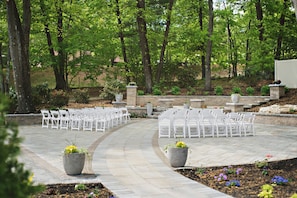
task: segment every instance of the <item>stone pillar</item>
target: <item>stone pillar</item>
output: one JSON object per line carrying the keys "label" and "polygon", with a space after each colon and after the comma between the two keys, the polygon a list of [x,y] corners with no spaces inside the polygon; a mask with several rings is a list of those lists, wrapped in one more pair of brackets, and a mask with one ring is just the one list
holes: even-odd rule
{"label": "stone pillar", "polygon": [[277,84],[271,84],[269,85],[270,89],[270,98],[271,100],[275,100],[279,99],[283,96],[285,95],[285,85]]}
{"label": "stone pillar", "polygon": [[134,106],[134,107],[136,106],[137,98],[137,88],[136,83],[128,83],[130,84],[126,86],[127,90],[127,106]]}

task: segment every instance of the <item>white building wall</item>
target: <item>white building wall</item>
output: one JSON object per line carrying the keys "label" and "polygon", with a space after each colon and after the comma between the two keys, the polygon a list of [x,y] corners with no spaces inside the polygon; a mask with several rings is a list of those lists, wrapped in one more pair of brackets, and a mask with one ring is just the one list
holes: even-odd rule
{"label": "white building wall", "polygon": [[275,80],[281,80],[281,84],[282,84],[289,88],[297,88],[297,59],[292,59],[290,60],[275,60]]}

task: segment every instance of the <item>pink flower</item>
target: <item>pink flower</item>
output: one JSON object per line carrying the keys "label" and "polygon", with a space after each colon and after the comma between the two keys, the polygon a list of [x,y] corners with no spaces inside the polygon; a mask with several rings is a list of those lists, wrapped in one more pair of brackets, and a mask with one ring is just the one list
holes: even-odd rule
{"label": "pink flower", "polygon": [[274,157],[270,154],[268,154],[267,153],[266,158],[269,158],[267,159]]}

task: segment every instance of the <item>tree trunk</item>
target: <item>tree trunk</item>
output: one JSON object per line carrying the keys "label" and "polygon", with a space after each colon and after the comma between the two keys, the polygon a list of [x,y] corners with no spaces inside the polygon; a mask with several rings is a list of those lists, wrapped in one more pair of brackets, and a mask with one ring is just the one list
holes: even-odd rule
{"label": "tree trunk", "polygon": [[126,51],[126,47],[124,37],[122,23],[121,18],[121,14],[119,6],[119,2],[120,1],[116,0],[116,13],[118,21],[119,29],[119,35],[121,43],[121,46],[123,57],[125,63],[126,79],[127,83],[131,82],[130,81],[130,79],[129,75],[127,75],[130,71],[128,65],[128,60]]}
{"label": "tree trunk", "polygon": [[297,0],[292,0],[295,12],[296,19],[297,21]]}
{"label": "tree trunk", "polygon": [[27,113],[34,112],[34,106],[32,102],[30,73],[29,52],[29,40],[31,17],[30,0],[23,0],[23,23],[21,23],[19,14],[14,0],[6,0],[7,10],[7,16],[9,37],[10,51],[11,58],[13,67],[14,80],[18,103],[17,109],[17,113]]}
{"label": "tree trunk", "polygon": [[2,55],[2,42],[0,42],[0,80],[1,86],[0,84],[1,93],[5,93],[5,82],[4,78],[5,80],[4,75],[4,65]]}
{"label": "tree trunk", "polygon": [[[202,54],[201,57],[201,67],[202,75],[202,79],[205,79],[205,54],[204,52],[205,44],[206,43],[202,42],[199,47],[200,50]],[[203,0],[200,0],[199,3],[199,24],[201,32],[203,31]]]}
{"label": "tree trunk", "polygon": [[147,34],[146,23],[143,12],[145,9],[145,0],[137,0],[137,9],[138,7],[137,19],[138,31],[140,39],[140,46],[142,54],[142,61],[144,70],[145,82],[146,93],[152,93],[152,72],[151,68],[150,55],[149,51],[148,42],[146,34]]}
{"label": "tree trunk", "polygon": [[206,52],[206,63],[205,80],[205,90],[210,91],[211,91],[212,87],[211,86],[211,64],[212,46],[212,41],[213,25],[214,14],[213,13],[213,2],[212,0],[208,0],[209,12],[209,16],[208,33],[208,38]]}
{"label": "tree trunk", "polygon": [[258,23],[259,39],[261,41],[265,40],[264,39],[264,29],[262,19],[263,21],[263,12],[261,2],[261,0],[257,0],[257,2],[255,3],[257,18],[259,25]]}
{"label": "tree trunk", "polygon": [[280,60],[281,51],[282,45],[283,35],[284,31],[283,30],[285,22],[285,13],[288,6],[288,4],[287,6],[288,0],[284,0],[283,5],[284,7],[281,14],[279,22],[280,26],[279,32],[277,40],[277,45],[276,49],[275,58],[276,60]]}
{"label": "tree trunk", "polygon": [[[251,59],[250,44],[250,42],[248,38],[246,41],[245,54],[246,52],[245,61],[245,76],[247,77],[251,76],[250,68],[249,67],[249,62]],[[248,31],[250,30],[251,24],[251,20],[249,20],[248,27]]]}
{"label": "tree trunk", "polygon": [[[59,72],[55,72],[56,84],[55,90],[56,89],[60,90],[58,89],[66,90],[67,88],[67,84],[65,78],[66,80],[65,73],[66,75],[65,68],[65,63],[66,59],[64,51],[63,38],[63,12],[61,6],[58,6],[57,9],[58,18],[57,21],[57,27],[58,33],[57,37],[59,49],[58,50],[58,54],[57,59],[58,57],[57,67],[58,65],[57,71]],[[62,3],[64,3],[64,0],[62,0]]]}
{"label": "tree trunk", "polygon": [[171,15],[174,2],[174,0],[169,0],[168,11],[166,22],[166,28],[164,33],[164,37],[162,46],[159,59],[159,63],[157,69],[156,78],[156,82],[159,83],[161,78],[161,75],[164,63],[164,56],[167,44],[168,44],[168,37],[170,28],[171,20]]}

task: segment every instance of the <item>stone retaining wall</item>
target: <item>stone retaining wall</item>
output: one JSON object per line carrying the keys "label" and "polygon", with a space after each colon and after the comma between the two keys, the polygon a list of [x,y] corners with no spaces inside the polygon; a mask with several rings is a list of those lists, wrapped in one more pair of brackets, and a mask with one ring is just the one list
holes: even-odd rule
{"label": "stone retaining wall", "polygon": [[[192,99],[201,99],[205,100],[204,104],[207,106],[225,106],[226,104],[231,102],[231,97],[229,96],[201,96],[197,95],[193,96],[177,96],[173,95],[159,96],[149,95],[145,95],[143,96],[137,96],[137,101],[136,99],[137,106],[144,106],[149,102],[150,102],[155,106],[159,106],[159,99],[173,99],[173,106],[181,106],[186,103],[190,103],[191,98]],[[260,103],[258,102],[263,102],[269,99],[269,96],[241,96],[240,99],[240,103],[242,103],[246,105],[255,104]]]}
{"label": "stone retaining wall", "polygon": [[264,124],[280,125],[291,126],[297,127],[297,114],[264,114],[256,113],[256,116],[255,123]]}
{"label": "stone retaining wall", "polygon": [[[255,123],[264,124],[280,125],[293,126],[297,127],[297,114],[264,114],[256,113],[256,116]],[[7,121],[11,121],[15,122],[19,125],[39,125],[41,126],[42,115],[40,114],[7,114],[6,117]],[[146,108],[144,107],[134,107],[132,108],[128,108],[128,110],[133,116],[133,114],[138,116],[139,117],[144,117],[146,114]]]}

